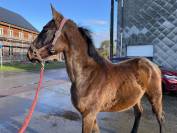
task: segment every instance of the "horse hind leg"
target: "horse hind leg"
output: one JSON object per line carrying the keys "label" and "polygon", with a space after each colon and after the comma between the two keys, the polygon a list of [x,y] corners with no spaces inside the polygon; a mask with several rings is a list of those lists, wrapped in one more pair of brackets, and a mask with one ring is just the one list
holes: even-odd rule
{"label": "horse hind leg", "polygon": [[156,92],[148,93],[147,91],[146,95],[147,93],[147,97],[150,102],[152,106],[152,110],[154,114],[155,113],[156,118],[158,122],[160,130],[160,133],[163,133],[163,127],[164,113],[162,107],[162,93],[161,89],[158,90],[157,88]]}
{"label": "horse hind leg", "polygon": [[137,133],[138,131],[138,129],[141,117],[143,110],[143,109],[140,102],[139,102],[133,107],[134,109],[134,111],[135,119],[133,127],[131,133]]}

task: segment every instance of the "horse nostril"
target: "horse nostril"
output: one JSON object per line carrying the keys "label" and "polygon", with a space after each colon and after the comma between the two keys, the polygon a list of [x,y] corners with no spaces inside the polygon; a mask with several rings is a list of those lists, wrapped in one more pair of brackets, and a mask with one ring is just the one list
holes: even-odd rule
{"label": "horse nostril", "polygon": [[33,51],[33,54],[36,55],[38,53],[35,51]]}

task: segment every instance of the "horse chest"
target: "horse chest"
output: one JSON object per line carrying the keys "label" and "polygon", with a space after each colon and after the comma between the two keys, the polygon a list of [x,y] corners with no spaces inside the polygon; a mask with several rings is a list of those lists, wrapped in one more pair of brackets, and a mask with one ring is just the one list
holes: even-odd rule
{"label": "horse chest", "polygon": [[79,112],[83,112],[87,109],[87,105],[88,99],[87,97],[82,97],[82,96],[78,90],[77,88],[73,87],[71,87],[71,100],[73,105]]}

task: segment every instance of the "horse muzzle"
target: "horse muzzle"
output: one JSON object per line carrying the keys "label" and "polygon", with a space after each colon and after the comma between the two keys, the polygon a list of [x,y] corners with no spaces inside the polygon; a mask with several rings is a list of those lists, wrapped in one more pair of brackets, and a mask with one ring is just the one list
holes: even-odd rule
{"label": "horse muzzle", "polygon": [[39,51],[29,49],[27,53],[27,57],[29,60],[30,61],[33,63],[38,63],[36,62],[40,63],[43,62],[42,58],[41,57],[38,52]]}

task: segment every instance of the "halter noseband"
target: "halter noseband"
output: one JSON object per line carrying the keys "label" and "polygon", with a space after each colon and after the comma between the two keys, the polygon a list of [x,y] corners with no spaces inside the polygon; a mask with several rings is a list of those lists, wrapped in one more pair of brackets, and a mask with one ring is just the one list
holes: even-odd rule
{"label": "halter noseband", "polygon": [[65,19],[64,17],[60,24],[59,29],[55,32],[55,36],[53,42],[52,43],[52,47],[51,45],[50,51],[51,53],[55,53],[55,51],[54,47],[58,38],[59,38],[62,32],[61,32],[64,26],[67,21],[66,17]]}

